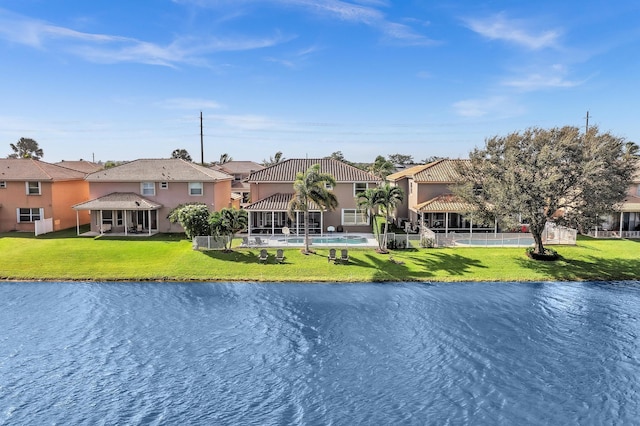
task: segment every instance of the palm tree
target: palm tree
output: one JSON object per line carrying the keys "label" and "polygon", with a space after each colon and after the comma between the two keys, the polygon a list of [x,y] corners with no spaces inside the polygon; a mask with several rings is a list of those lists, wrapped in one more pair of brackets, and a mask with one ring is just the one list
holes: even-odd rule
{"label": "palm tree", "polygon": [[304,219],[304,230],[305,254],[309,253],[309,210],[311,202],[317,204],[320,208],[328,210],[333,210],[337,207],[338,203],[337,199],[334,193],[326,189],[329,186],[334,187],[337,183],[331,174],[320,173],[320,164],[314,164],[305,172],[298,172],[293,185],[294,189],[294,194],[288,205],[288,215],[294,221],[296,211],[302,211]]}
{"label": "palm tree", "polygon": [[390,220],[391,213],[404,199],[404,192],[399,186],[391,186],[388,182],[384,185],[376,188],[378,195],[377,199],[381,208],[385,214],[385,223],[383,241],[384,252],[386,251],[387,243],[387,238],[388,224]]}
{"label": "palm tree", "polygon": [[357,202],[359,207],[367,210],[370,215],[373,219],[373,228],[374,234],[378,243],[378,248],[380,252],[384,251],[381,238],[379,236],[379,227],[377,223],[377,219],[380,205],[378,199],[378,188],[369,188],[359,194]]}
{"label": "palm tree", "polygon": [[[382,210],[385,215],[385,221],[383,237],[381,238],[378,237],[379,251],[386,253],[388,225],[391,213],[404,199],[404,193],[400,187],[392,186],[387,182],[385,185],[369,189],[359,195],[358,200],[359,206],[369,209],[374,215],[374,219],[377,217],[377,211]],[[374,235],[379,232],[376,221],[374,220]]]}
{"label": "palm tree", "polygon": [[228,248],[227,245],[227,241],[224,242],[226,252],[232,249],[232,242],[235,237],[235,234],[247,228],[248,224],[248,216],[247,211],[233,208],[224,208],[217,212],[213,212],[210,217],[209,221],[212,231],[215,236],[228,237]]}

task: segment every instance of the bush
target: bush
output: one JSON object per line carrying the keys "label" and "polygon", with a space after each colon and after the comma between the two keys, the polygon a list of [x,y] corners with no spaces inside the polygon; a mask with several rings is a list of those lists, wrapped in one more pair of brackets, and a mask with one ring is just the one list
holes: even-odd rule
{"label": "bush", "polygon": [[549,261],[553,261],[557,260],[561,257],[555,250],[547,248],[544,249],[544,253],[535,253],[535,249],[532,247],[526,249],[527,256],[534,260]]}

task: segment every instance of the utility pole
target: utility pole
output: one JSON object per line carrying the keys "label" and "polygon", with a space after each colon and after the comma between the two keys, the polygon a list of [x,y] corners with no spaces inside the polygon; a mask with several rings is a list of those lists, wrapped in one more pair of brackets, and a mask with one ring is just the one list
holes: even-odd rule
{"label": "utility pole", "polygon": [[585,133],[588,133],[589,127],[589,111],[587,111],[586,116],[586,122]]}
{"label": "utility pole", "polygon": [[203,134],[203,120],[202,111],[200,111],[200,135],[201,155],[201,165],[205,166],[204,165],[204,153]]}

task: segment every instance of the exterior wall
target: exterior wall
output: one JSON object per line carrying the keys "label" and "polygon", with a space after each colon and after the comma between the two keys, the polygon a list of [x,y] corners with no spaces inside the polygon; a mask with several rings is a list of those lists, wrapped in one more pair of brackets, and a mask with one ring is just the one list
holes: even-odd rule
{"label": "exterior wall", "polygon": [[391,184],[393,186],[397,186],[403,191],[404,195],[404,199],[402,203],[396,207],[396,211],[394,217],[397,218],[409,218],[409,206],[410,201],[409,186],[408,179],[403,179]]}
{"label": "exterior wall", "polygon": [[629,188],[628,192],[626,193],[629,195],[637,197],[640,197],[640,182],[634,182]]}
{"label": "exterior wall", "polygon": [[437,183],[431,184],[427,184],[423,183],[417,185],[417,204],[422,203],[443,194],[451,194],[452,192],[448,184]]}
{"label": "exterior wall", "polygon": [[[335,211],[324,212],[322,225],[324,234],[329,226],[345,228],[350,232],[371,232],[371,225],[360,226],[350,225],[342,225],[342,213],[343,209],[357,209],[357,198],[354,194],[354,183],[339,183],[332,189],[338,200],[338,205]],[[251,183],[251,199],[255,202],[278,193],[293,193],[293,183]],[[375,187],[375,184],[369,182],[369,188]]]}
{"label": "exterior wall", "polygon": [[[52,211],[53,227],[54,231],[75,227],[78,222],[81,225],[89,223],[90,219],[89,213],[84,211],[79,211],[76,217],[76,212],[71,206],[87,200],[89,196],[89,183],[83,180],[81,181],[67,181],[55,182],[51,185],[52,189]],[[45,214],[45,217],[52,217]]]}
{"label": "exterior wall", "polygon": [[[142,194],[141,182],[90,182],[89,199],[95,199],[116,192],[129,192],[138,194],[151,201],[162,204],[161,208],[157,210],[157,231],[162,232],[183,232],[182,227],[176,223],[171,223],[167,217],[172,210],[180,204],[201,202],[208,205],[210,209],[218,211],[231,206],[231,181],[223,181],[219,182],[203,182],[203,196],[193,196],[189,194],[189,182],[168,182],[168,188],[162,189],[159,182],[155,182],[155,195],[146,195]],[[91,221],[93,231],[98,231],[97,215]]]}
{"label": "exterior wall", "polygon": [[52,217],[52,199],[51,182],[40,182],[40,189],[41,195],[27,195],[26,190],[25,181],[6,181],[7,188],[0,189],[0,232],[17,231],[35,232],[35,227],[34,223],[18,223],[17,208],[44,208],[44,218]]}

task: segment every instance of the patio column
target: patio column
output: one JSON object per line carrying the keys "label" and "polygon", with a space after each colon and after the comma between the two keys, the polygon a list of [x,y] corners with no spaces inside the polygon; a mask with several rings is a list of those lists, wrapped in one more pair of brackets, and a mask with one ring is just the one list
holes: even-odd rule
{"label": "patio column", "polygon": [[103,210],[99,210],[100,214],[99,215],[99,230],[100,234],[103,234]]}
{"label": "patio column", "polygon": [[449,213],[447,212],[445,212],[445,234],[448,234],[448,227],[449,217]]}
{"label": "patio column", "polygon": [[619,238],[622,238],[623,226],[623,214],[624,214],[621,210],[620,215],[620,231]]}
{"label": "patio column", "polygon": [[151,210],[148,210],[148,235],[151,236]]}
{"label": "patio column", "polygon": [[251,220],[253,213],[252,211],[248,211],[248,217],[247,234],[249,238],[251,236],[251,232],[252,220]]}
{"label": "patio column", "polygon": [[77,209],[76,212],[76,217],[77,229],[77,233],[78,237],[80,235],[79,218],[79,213]]}
{"label": "patio column", "polygon": [[470,239],[471,239],[473,232],[473,219],[470,219]]}
{"label": "patio column", "polygon": [[494,234],[497,235],[497,218],[494,218]]}
{"label": "patio column", "polygon": [[126,237],[128,234],[128,229],[127,214],[127,210],[123,210],[124,221],[124,225],[125,235]]}
{"label": "patio column", "polygon": [[321,234],[319,235],[323,236],[324,234],[324,223],[323,219],[324,217],[324,213],[325,212],[321,211],[320,224]]}
{"label": "patio column", "polygon": [[272,228],[271,232],[272,236],[275,235],[275,212],[273,211],[271,212],[272,220]]}

